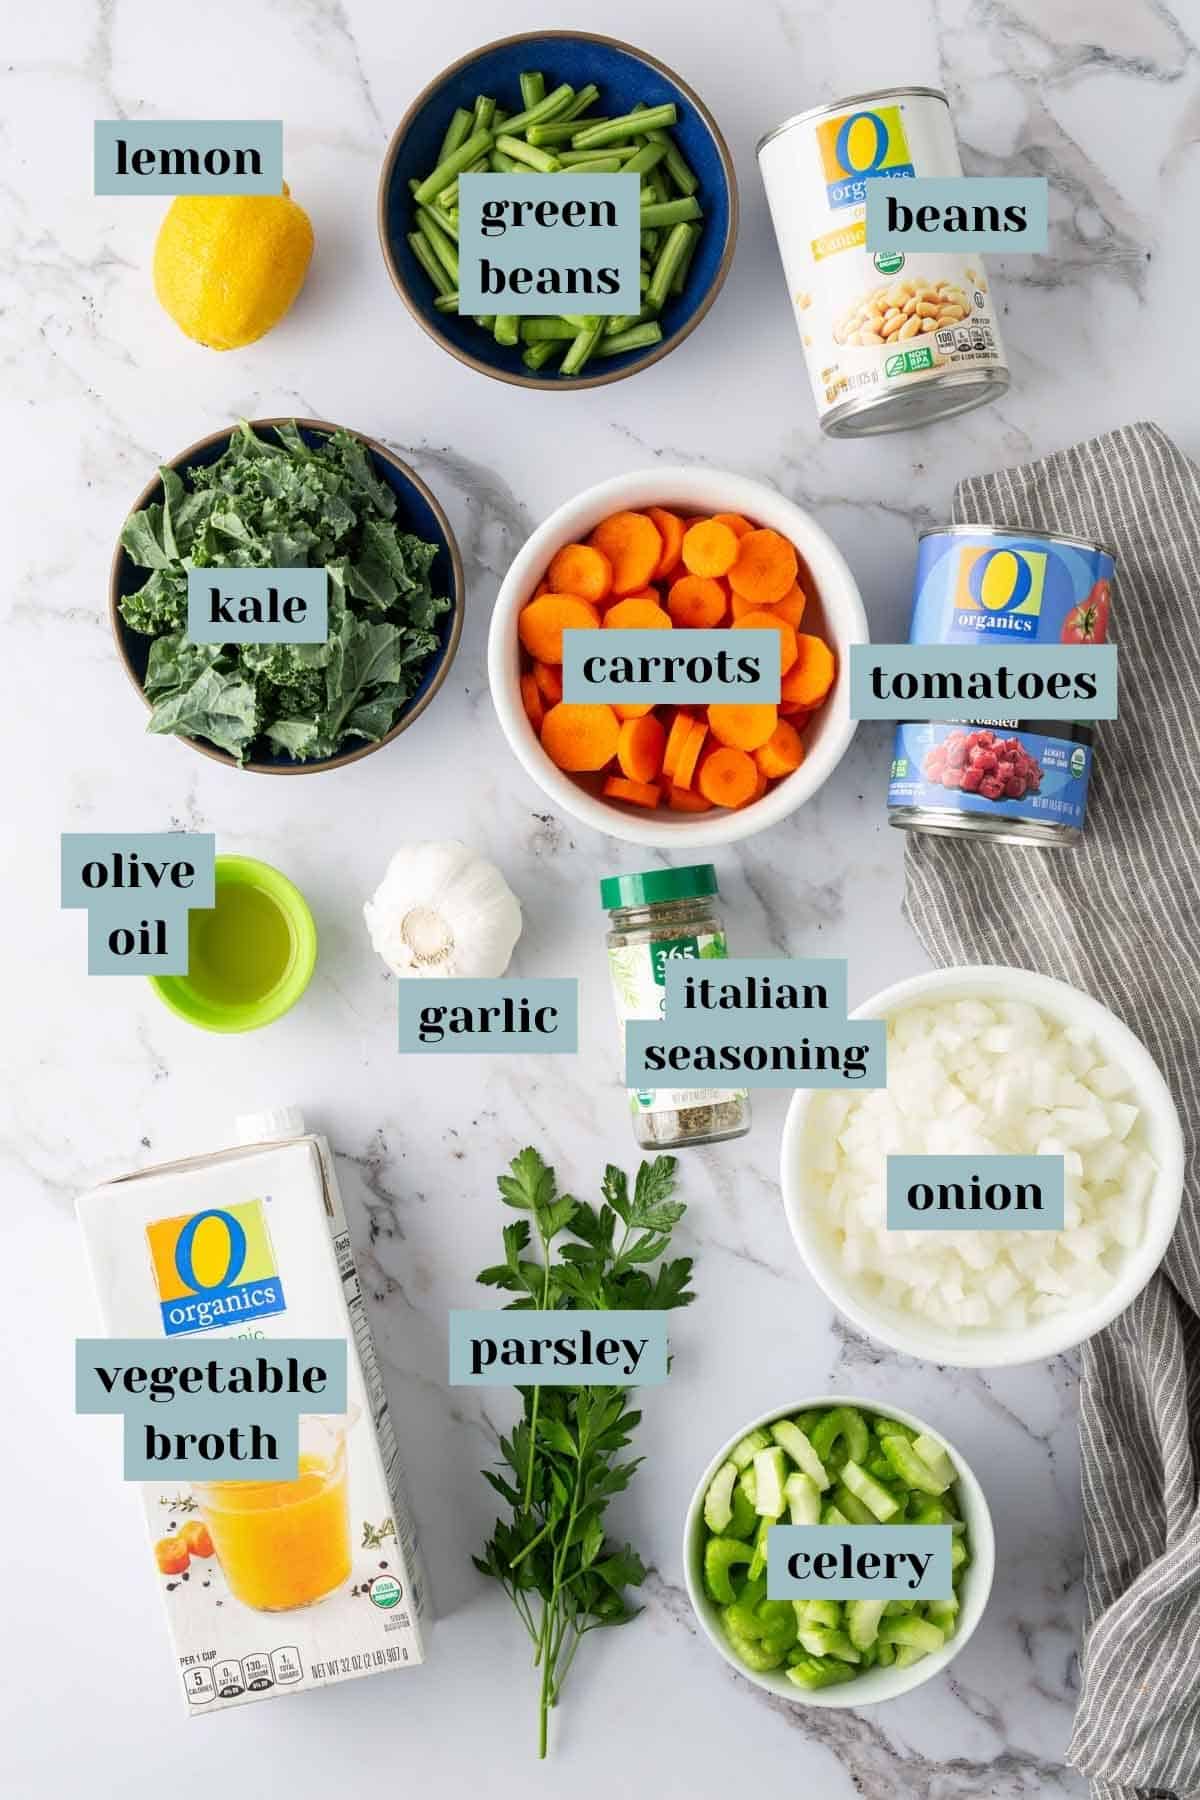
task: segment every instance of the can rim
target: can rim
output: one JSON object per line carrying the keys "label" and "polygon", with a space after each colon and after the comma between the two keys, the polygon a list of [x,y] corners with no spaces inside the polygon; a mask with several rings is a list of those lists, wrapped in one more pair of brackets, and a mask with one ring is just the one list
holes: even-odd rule
{"label": "can rim", "polygon": [[985,521],[957,522],[945,526],[926,528],[918,533],[918,542],[929,537],[987,532],[995,536],[1040,539],[1082,549],[1096,551],[1108,557],[1115,565],[1118,559],[1115,550],[1103,542],[1039,527],[998,525]]}
{"label": "can rim", "polygon": [[756,144],[756,155],[760,154],[769,142],[798,125],[862,103],[902,97],[925,97],[941,100],[949,109],[949,99],[944,91],[925,86],[909,86],[869,91],[844,97],[838,101],[810,108],[787,118],[767,132]]}

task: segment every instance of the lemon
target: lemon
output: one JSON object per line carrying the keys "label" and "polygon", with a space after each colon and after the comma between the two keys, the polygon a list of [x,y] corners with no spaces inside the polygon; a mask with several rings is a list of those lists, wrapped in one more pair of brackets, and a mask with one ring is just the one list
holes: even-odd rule
{"label": "lemon", "polygon": [[286,184],[281,195],[227,196],[182,196],[175,199],[162,222],[154,254],[154,285],[161,306],[190,338],[219,351],[247,346],[271,330],[288,311],[304,283],[315,239],[307,213],[291,199]]}

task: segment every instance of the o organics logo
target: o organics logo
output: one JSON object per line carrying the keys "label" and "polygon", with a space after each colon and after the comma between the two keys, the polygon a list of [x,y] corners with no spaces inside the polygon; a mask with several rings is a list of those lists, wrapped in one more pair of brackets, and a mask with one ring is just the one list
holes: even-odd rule
{"label": "o organics logo", "polygon": [[985,546],[965,546],[960,550],[954,604],[960,614],[975,615],[962,621],[983,630],[996,629],[1027,635],[1033,635],[1042,604],[1047,559],[1044,551],[990,548]]}
{"label": "o organics logo", "polygon": [[239,1319],[283,1312],[286,1303],[259,1198],[229,1206],[152,1222],[146,1232],[166,1336],[200,1332]]}
{"label": "o organics logo", "polygon": [[656,941],[651,944],[651,961],[654,984],[665,988],[665,965],[667,961],[679,959],[697,959],[701,955],[698,940],[694,935],[670,940]]}
{"label": "o organics logo", "polygon": [[836,209],[865,202],[865,180],[875,177],[896,178],[915,176],[899,105],[889,105],[821,121],[816,128],[830,207]]}

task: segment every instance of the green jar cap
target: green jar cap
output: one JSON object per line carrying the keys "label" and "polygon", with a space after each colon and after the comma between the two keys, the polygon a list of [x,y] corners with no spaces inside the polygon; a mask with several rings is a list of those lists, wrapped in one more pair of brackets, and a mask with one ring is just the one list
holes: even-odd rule
{"label": "green jar cap", "polygon": [[619,875],[603,879],[600,884],[601,899],[604,909],[609,910],[713,896],[719,892],[716,871],[711,863],[680,868],[653,870],[642,873]]}

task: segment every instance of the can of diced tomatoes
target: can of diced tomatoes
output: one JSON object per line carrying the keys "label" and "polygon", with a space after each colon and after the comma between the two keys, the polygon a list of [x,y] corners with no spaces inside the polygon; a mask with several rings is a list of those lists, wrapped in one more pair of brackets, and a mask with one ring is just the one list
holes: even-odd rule
{"label": "can of diced tomatoes", "polygon": [[873,178],[960,177],[962,168],[946,95],[931,88],[913,87],[862,94],[789,118],[759,141],[758,158],[822,427],[833,437],[857,437],[921,425],[980,405],[1004,392],[1010,377],[981,259],[972,251],[869,251],[866,246],[866,181]]}
{"label": "can of diced tomatoes", "polygon": [[[1042,719],[979,726],[970,722],[900,723],[896,731],[888,798],[890,824],[939,836],[968,832],[999,842],[1061,847],[1077,843],[1084,824],[1093,750],[1090,724]],[[1053,533],[978,525],[959,525],[921,534],[909,642],[922,645],[1001,643],[1014,645],[1101,644],[1107,639],[1114,555],[1102,545]]]}

